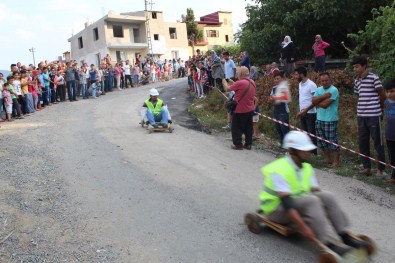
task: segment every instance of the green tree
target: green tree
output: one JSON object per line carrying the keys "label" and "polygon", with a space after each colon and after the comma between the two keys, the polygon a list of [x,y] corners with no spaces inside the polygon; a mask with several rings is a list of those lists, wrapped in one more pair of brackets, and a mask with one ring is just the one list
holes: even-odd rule
{"label": "green tree", "polygon": [[330,56],[335,57],[345,57],[347,53],[340,42],[347,41],[347,33],[357,32],[363,28],[366,20],[372,17],[370,11],[381,6],[390,4],[392,0],[358,0],[360,1],[351,0],[256,0],[256,5],[250,5],[246,7],[248,19],[242,26],[242,30],[238,35],[242,50],[248,50],[253,62],[264,63],[278,60],[281,49],[281,43],[285,35],[290,35],[297,48],[297,55],[299,59],[304,58],[313,58],[313,53],[311,48],[316,34],[321,34],[324,40],[330,43],[331,47],[328,51]]}
{"label": "green tree", "polygon": [[393,62],[395,55],[395,3],[391,6],[387,6],[371,10],[374,17],[372,20],[367,21],[365,29],[360,31],[356,34],[349,34],[349,37],[357,43],[354,53],[361,54],[365,54],[369,55],[371,64],[379,76],[384,80],[394,77],[395,71],[395,65]]}
{"label": "green tree", "polygon": [[[203,32],[198,26],[197,22],[195,21],[195,17],[194,12],[192,8],[187,8],[187,12],[186,16],[183,16],[183,22],[185,22],[186,23],[188,40],[189,45],[194,49],[195,44],[203,40]],[[194,52],[194,50],[193,49],[193,54]]]}

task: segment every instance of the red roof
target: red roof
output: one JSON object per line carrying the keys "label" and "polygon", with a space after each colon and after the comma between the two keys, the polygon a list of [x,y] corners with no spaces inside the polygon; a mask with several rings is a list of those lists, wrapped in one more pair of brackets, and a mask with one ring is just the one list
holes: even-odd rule
{"label": "red roof", "polygon": [[216,23],[220,23],[219,18],[219,12],[216,12],[200,17],[200,22],[205,22]]}

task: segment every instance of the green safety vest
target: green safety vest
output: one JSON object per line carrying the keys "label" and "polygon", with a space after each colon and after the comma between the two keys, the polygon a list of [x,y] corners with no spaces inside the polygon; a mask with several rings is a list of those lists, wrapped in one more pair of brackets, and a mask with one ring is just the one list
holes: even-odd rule
{"label": "green safety vest", "polygon": [[263,185],[263,189],[260,193],[259,197],[261,202],[260,206],[264,214],[268,215],[275,211],[281,203],[281,200],[277,193],[274,189],[274,184],[272,180],[272,175],[277,174],[284,178],[288,183],[290,187],[291,191],[291,197],[306,196],[308,192],[310,192],[312,186],[311,183],[311,178],[313,174],[313,169],[311,165],[307,163],[302,163],[301,174],[301,179],[298,178],[297,172],[286,157],[283,157],[263,167],[261,171],[265,177]]}
{"label": "green safety vest", "polygon": [[153,104],[150,100],[151,99],[147,99],[145,102],[146,106],[147,104],[148,109],[152,111],[153,112],[155,116],[159,115],[162,110],[163,101],[161,99],[157,99],[157,102],[155,106]]}

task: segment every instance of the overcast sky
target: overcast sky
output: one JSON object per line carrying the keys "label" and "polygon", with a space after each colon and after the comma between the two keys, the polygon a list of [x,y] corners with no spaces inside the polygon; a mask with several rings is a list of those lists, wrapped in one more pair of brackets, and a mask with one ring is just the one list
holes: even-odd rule
{"label": "overcast sky", "polygon": [[[111,9],[118,13],[132,11],[144,10],[144,0],[43,0],[37,1],[17,0],[0,2],[0,18],[1,36],[0,45],[1,49],[0,69],[8,70],[11,63],[21,62],[26,65],[33,63],[32,53],[28,50],[33,46],[36,50],[36,65],[42,60],[55,60],[64,52],[70,50],[70,46],[67,40],[73,33],[77,33],[83,29],[86,21],[94,22],[99,19]],[[187,0],[154,0],[153,10],[163,11],[165,21],[175,21],[181,19],[181,15],[186,13],[186,8],[193,8],[197,20],[201,16],[220,10],[233,12],[233,23],[235,32],[246,19],[245,6],[254,1],[248,0],[228,0],[224,1],[202,0],[193,1]]]}

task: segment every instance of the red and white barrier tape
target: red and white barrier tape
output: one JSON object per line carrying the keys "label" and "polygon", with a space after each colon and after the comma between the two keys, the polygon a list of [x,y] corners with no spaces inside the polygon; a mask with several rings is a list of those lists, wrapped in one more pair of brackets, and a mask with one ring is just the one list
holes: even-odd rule
{"label": "red and white barrier tape", "polygon": [[324,141],[328,143],[336,146],[347,151],[369,159],[377,163],[383,164],[384,165],[393,169],[395,169],[395,166],[393,166],[384,162],[380,161],[369,156],[365,155],[361,153],[345,147],[341,145],[335,143],[320,137],[308,132],[301,129],[288,123],[283,122],[276,119],[257,112],[254,113],[257,114],[265,118],[273,121],[285,126],[288,126],[289,128],[297,130],[306,134],[319,140]]}

